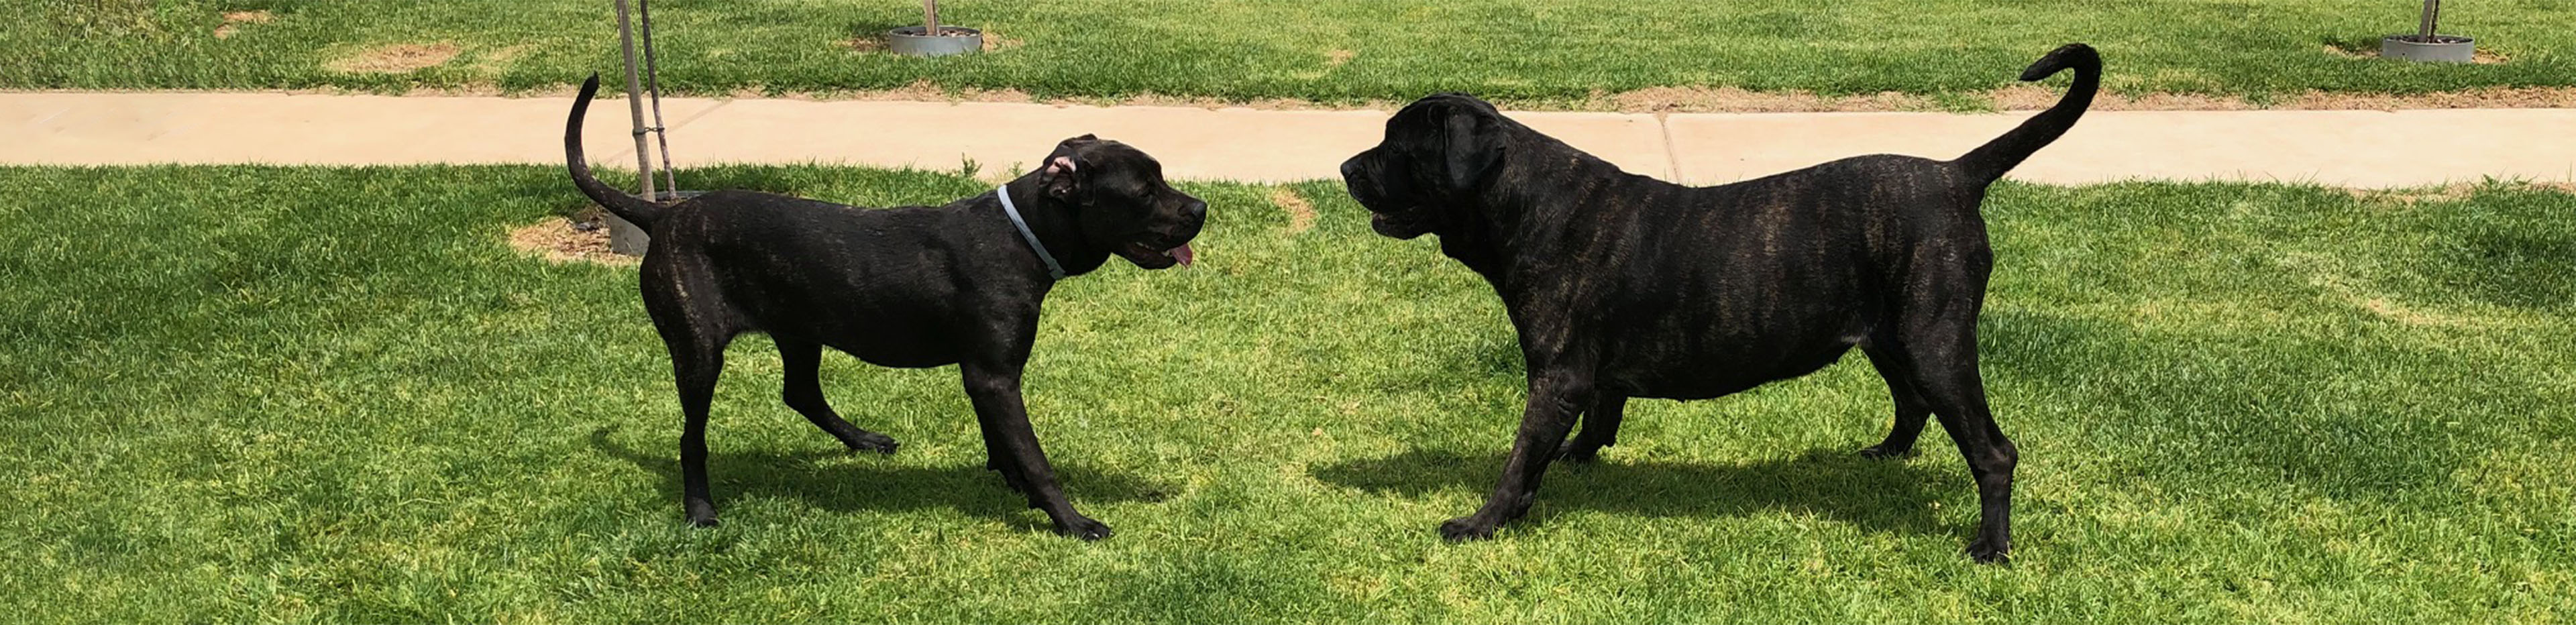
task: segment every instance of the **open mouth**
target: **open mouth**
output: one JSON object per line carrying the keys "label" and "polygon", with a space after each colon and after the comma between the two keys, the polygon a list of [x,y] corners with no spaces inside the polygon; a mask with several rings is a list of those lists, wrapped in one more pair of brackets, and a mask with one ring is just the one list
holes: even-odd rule
{"label": "open mouth", "polygon": [[1119,249],[1118,253],[1140,267],[1148,269],[1160,269],[1178,265],[1186,266],[1194,262],[1194,251],[1186,241],[1173,247],[1165,248],[1141,242],[1129,244]]}

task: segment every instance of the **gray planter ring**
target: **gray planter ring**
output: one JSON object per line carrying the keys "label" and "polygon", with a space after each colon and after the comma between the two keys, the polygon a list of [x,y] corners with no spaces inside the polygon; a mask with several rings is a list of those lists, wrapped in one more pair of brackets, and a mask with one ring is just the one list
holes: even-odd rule
{"label": "gray planter ring", "polygon": [[2380,53],[2382,57],[2418,62],[2471,63],[2474,55],[2474,42],[2472,38],[2449,35],[2435,35],[2432,42],[2418,41],[2418,34],[2394,34],[2383,37]]}
{"label": "gray planter ring", "polygon": [[977,29],[948,26],[941,26],[941,36],[924,36],[924,27],[912,26],[893,29],[887,32],[888,48],[891,52],[901,55],[930,57],[974,53],[982,50],[983,36]]}

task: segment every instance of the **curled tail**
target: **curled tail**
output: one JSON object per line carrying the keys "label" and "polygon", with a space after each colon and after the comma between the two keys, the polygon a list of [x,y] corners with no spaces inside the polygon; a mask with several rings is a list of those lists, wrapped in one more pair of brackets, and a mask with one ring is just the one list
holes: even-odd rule
{"label": "curled tail", "polygon": [[594,73],[585,82],[570,112],[565,137],[565,147],[570,175],[577,187],[588,197],[617,216],[649,232],[663,209],[660,205],[625,193],[601,182],[592,175],[584,154],[580,136],[587,108],[599,87],[599,76]]}
{"label": "curled tail", "polygon": [[2066,95],[2055,105],[1999,137],[1971,151],[1954,162],[1978,180],[1990,183],[2063,134],[2084,114],[2096,94],[2101,70],[2101,59],[2093,49],[2083,43],[2071,43],[2052,51],[2028,67],[2018,78],[2022,81],[2038,81],[2066,69],[2076,70],[2076,76]]}

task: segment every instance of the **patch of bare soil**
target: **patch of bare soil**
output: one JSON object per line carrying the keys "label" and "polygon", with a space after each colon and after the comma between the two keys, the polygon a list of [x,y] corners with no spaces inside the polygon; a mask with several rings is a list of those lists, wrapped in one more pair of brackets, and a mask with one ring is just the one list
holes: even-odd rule
{"label": "patch of bare soil", "polygon": [[442,64],[458,55],[462,48],[452,43],[441,42],[425,44],[393,44],[371,48],[327,63],[326,68],[334,71],[348,73],[406,73]]}
{"label": "patch of bare soil", "polygon": [[1325,67],[1329,69],[1343,66],[1356,56],[1356,52],[1345,49],[1334,49],[1327,52]]}
{"label": "patch of bare soil", "polygon": [[558,263],[586,262],[620,266],[638,264],[638,258],[611,253],[609,232],[604,223],[596,220],[582,222],[561,218],[550,218],[538,223],[512,230],[508,235],[509,243],[514,249]]}
{"label": "patch of bare soil", "polygon": [[1290,220],[1287,232],[1291,236],[1306,232],[1312,228],[1317,215],[1311,204],[1288,187],[1280,186],[1272,189],[1269,199],[1288,213]]}
{"label": "patch of bare soil", "polygon": [[532,46],[531,44],[520,44],[478,53],[474,62],[474,67],[484,73],[489,74],[497,74],[507,69],[513,60]]}
{"label": "patch of bare soil", "polygon": [[1023,44],[1022,40],[999,35],[990,31],[984,31],[981,46],[981,50],[985,52],[991,52],[1015,48]]}
{"label": "patch of bare soil", "polygon": [[238,33],[241,25],[248,24],[264,24],[273,21],[274,15],[268,11],[261,10],[257,11],[247,11],[229,12],[222,14],[223,23],[214,30],[212,34],[218,39],[227,39]]}
{"label": "patch of bare soil", "polygon": [[2345,193],[2360,201],[2407,206],[2428,202],[2455,202],[2469,199],[2481,186],[2470,183],[2451,183],[2439,186],[2404,189],[2346,189]]}
{"label": "patch of bare soil", "polygon": [[[2154,93],[2131,95],[2104,93],[2097,96],[2089,110],[2245,110],[2263,108],[2241,98],[2187,93]],[[2041,110],[2052,106],[2064,96],[2064,89],[2040,85],[2010,85],[1987,93],[1997,110]]]}
{"label": "patch of bare soil", "polygon": [[2402,189],[2345,189],[2346,193],[2358,200],[2401,206],[2409,206],[2429,202],[2455,202],[2467,200],[2482,190],[2533,190],[2560,193],[2576,194],[2576,182],[2560,181],[2490,181],[2486,182],[2456,182],[2437,186]]}

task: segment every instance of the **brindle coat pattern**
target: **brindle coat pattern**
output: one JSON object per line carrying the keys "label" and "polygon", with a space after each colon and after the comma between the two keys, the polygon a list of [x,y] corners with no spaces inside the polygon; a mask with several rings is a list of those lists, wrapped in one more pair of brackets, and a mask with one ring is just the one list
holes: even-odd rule
{"label": "brindle coat pattern", "polygon": [[[1953,162],[1894,155],[1862,156],[1727,185],[1694,189],[1631,174],[1507,118],[1483,101],[1456,93],[1425,97],[1390,118],[1383,143],[1350,159],[1341,169],[1350,194],[1372,212],[1372,228],[1394,239],[1439,234],[1441,251],[1484,277],[1501,297],[1518,332],[1530,386],[1524,416],[1497,487],[1478,512],[1443,523],[1441,533],[1451,540],[1483,539],[1527,510],[1551,458],[1588,461],[1613,444],[1628,397],[1713,398],[1819,370],[1857,345],[1885,380],[1895,404],[1895,424],[1884,441],[1862,451],[1872,457],[1908,456],[1929,415],[1937,415],[1964,455],[1980,494],[1981,524],[1967,552],[1980,561],[2000,561],[2008,555],[2010,499],[2018,453],[1989,413],[1977,362],[1976,327],[1992,260],[1979,207],[1988,185],[2071,127],[2087,108],[2099,82],[2100,58],[2081,43],[2050,52],[2023,73],[2025,82],[2073,68],[2078,76],[2062,102]],[[1582,431],[1566,441],[1581,415]]]}
{"label": "brindle coat pattern", "polygon": [[[1009,222],[993,192],[939,206],[868,209],[751,191],[718,191],[666,207],[625,195],[591,176],[578,140],[583,114],[599,84],[595,74],[584,86],[569,118],[565,141],[572,179],[592,200],[650,232],[651,243],[639,271],[643,300],[672,358],[684,420],[681,450],[686,518],[700,527],[717,523],[708,485],[704,430],[725,347],[738,333],[758,331],[774,338],[785,372],[783,402],[852,450],[895,451],[894,439],[849,424],[826,403],[817,378],[820,351],[825,345],[881,366],[930,367],[957,363],[984,437],[989,467],[1052,519],[1058,533],[1088,539],[1108,537],[1111,528],[1077,512],[1064,495],[1031,428],[1019,390],[1044,299],[1054,282],[1042,260]],[[1148,270],[1188,261],[1186,244],[1203,225],[1206,204],[1165,184],[1158,162],[1130,146],[1085,135],[1061,142],[1040,169],[1006,184],[1031,230],[1071,276],[1097,269],[1113,252]]]}

